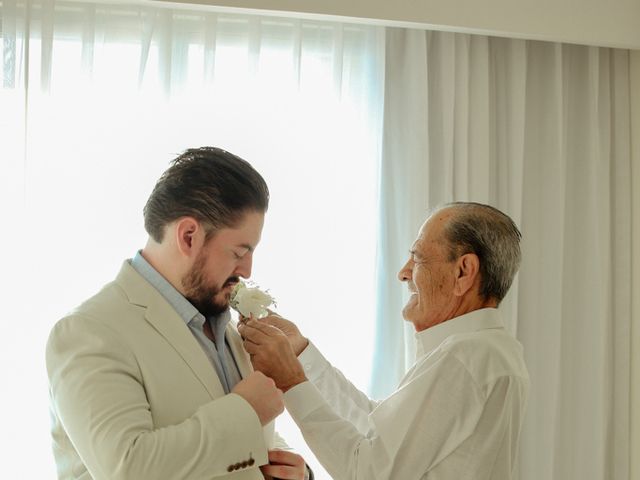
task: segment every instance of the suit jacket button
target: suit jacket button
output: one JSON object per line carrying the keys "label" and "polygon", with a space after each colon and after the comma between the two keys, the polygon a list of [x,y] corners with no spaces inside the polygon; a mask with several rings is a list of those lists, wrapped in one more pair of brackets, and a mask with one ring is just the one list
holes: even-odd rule
{"label": "suit jacket button", "polygon": [[246,461],[241,462],[241,466],[242,468],[246,468],[249,464],[249,462],[245,460]]}
{"label": "suit jacket button", "polygon": [[227,469],[228,472],[230,472],[234,471],[234,467],[233,465],[229,465]]}
{"label": "suit jacket button", "polygon": [[255,463],[255,460],[252,458],[250,458],[248,462],[248,465],[251,466]]}
{"label": "suit jacket button", "polygon": [[240,469],[242,465],[241,466],[241,462],[240,464],[239,462],[235,464],[235,468],[236,470]]}

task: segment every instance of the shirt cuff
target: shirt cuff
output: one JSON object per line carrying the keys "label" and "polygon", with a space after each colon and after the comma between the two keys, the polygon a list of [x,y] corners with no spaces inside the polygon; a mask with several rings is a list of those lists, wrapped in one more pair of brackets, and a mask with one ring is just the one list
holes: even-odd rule
{"label": "shirt cuff", "polygon": [[321,353],[313,343],[309,341],[308,345],[301,353],[298,357],[298,359],[303,367],[306,376],[310,381],[314,382],[320,378],[322,374],[326,369],[331,368],[331,364],[329,362]]}
{"label": "shirt cuff", "polygon": [[289,413],[296,423],[303,419],[310,413],[326,403],[318,389],[309,381],[305,381],[289,389],[283,396],[285,405]]}

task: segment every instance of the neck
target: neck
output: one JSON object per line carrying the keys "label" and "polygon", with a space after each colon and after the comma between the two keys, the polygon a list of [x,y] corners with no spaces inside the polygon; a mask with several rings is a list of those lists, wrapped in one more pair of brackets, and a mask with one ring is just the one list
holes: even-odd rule
{"label": "neck", "polygon": [[172,256],[165,245],[156,243],[150,238],[145,247],[142,249],[141,254],[145,260],[177,290],[184,296],[185,293],[182,281],[183,276],[187,273],[184,269],[180,268],[180,262]]}
{"label": "neck", "polygon": [[415,330],[419,332],[458,317],[479,309],[486,308],[496,308],[498,304],[494,299],[485,300],[482,298],[475,295],[473,296],[465,295],[467,296],[459,297],[459,302],[452,304],[448,312],[443,314],[438,320],[426,325],[416,325]]}

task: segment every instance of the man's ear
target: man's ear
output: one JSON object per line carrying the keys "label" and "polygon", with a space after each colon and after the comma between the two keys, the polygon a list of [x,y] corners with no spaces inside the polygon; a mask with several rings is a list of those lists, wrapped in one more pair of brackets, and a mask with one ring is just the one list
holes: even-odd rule
{"label": "man's ear", "polygon": [[461,297],[471,290],[476,282],[479,282],[479,259],[476,254],[468,253],[463,255],[456,260],[455,274],[456,274],[454,289],[454,294]]}
{"label": "man's ear", "polygon": [[195,218],[186,216],[177,220],[175,226],[175,238],[178,251],[184,256],[190,257],[197,255],[204,242],[205,233],[200,223]]}

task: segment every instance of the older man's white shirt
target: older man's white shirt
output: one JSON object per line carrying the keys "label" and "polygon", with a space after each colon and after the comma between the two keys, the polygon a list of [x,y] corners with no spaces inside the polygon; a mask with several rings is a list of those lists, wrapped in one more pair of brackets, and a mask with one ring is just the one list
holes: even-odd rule
{"label": "older man's white shirt", "polygon": [[416,361],[393,394],[381,402],[371,401],[346,380],[311,343],[299,357],[310,380],[291,389],[284,395],[287,409],[300,428],[307,442],[320,461],[334,479],[372,480],[381,479],[407,480],[416,479],[441,480],[508,480],[513,478],[520,432],[530,383],[519,342],[505,330],[498,309],[481,309],[453,319],[416,334],[417,348]]}

